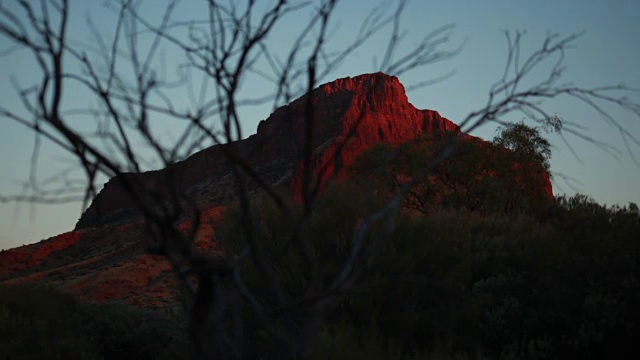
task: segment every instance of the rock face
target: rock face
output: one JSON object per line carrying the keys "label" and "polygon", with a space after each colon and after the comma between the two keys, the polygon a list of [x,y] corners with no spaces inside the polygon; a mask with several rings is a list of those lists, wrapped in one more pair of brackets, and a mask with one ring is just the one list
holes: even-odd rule
{"label": "rock face", "polygon": [[[397,144],[411,140],[422,133],[433,134],[444,132],[458,132],[460,127],[431,110],[419,110],[409,103],[403,86],[397,78],[380,73],[340,79],[320,86],[311,93],[314,114],[312,170],[319,175],[321,185],[333,177],[340,177],[360,153],[377,143],[383,142]],[[298,194],[301,188],[305,133],[304,129],[309,99],[305,95],[290,104],[276,110],[268,119],[261,121],[256,134],[235,144],[244,160],[255,168],[260,177],[272,185],[289,186]],[[225,205],[233,201],[233,184],[228,165],[219,146],[214,146],[196,153],[182,162],[174,164],[170,170],[179,175],[175,179],[175,185],[180,192],[186,192],[204,206],[214,206]],[[76,229],[114,223],[127,222],[136,217],[135,204],[123,189],[117,177],[109,181],[77,223]],[[148,188],[154,188],[161,192],[167,169],[158,171],[125,175],[135,177]]]}

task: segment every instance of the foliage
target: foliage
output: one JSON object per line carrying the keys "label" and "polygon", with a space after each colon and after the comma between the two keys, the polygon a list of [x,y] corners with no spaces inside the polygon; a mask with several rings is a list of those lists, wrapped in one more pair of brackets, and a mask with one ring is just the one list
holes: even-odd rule
{"label": "foliage", "polygon": [[[345,358],[400,359],[429,358],[461,359],[472,358],[509,359],[583,358],[587,359],[618,358],[626,354],[640,354],[640,349],[634,339],[640,335],[637,304],[640,299],[640,288],[637,276],[640,271],[640,214],[634,204],[624,207],[605,207],[581,195],[570,198],[561,197],[554,202],[545,219],[522,213],[482,213],[462,209],[438,208],[424,216],[408,211],[401,215],[394,234],[377,253],[378,259],[374,266],[364,269],[361,282],[328,313],[325,326],[316,343],[314,358]],[[320,255],[323,273],[333,273],[349,252],[350,245],[341,234],[358,223],[363,201],[351,183],[331,188],[319,205],[316,221],[310,228],[314,235],[314,250]],[[288,240],[279,229],[289,223],[267,206],[262,206],[261,239],[280,249]],[[297,283],[306,277],[299,258],[289,257],[285,250],[276,267],[287,289],[298,290]],[[240,219],[229,213],[227,225],[221,226],[228,242],[239,229],[232,226]],[[260,278],[249,277],[248,285],[260,292]]]}
{"label": "foliage", "polygon": [[[456,209],[463,209],[487,213],[498,212],[544,212],[549,205],[550,195],[545,192],[548,187],[549,173],[545,164],[546,158],[523,154],[530,148],[539,148],[543,142],[549,145],[534,128],[530,128],[523,124],[504,130],[498,137],[498,142],[494,144],[475,138],[452,134],[423,137],[395,147],[387,144],[377,146],[362,155],[354,168],[355,175],[364,183],[373,182],[375,187],[391,194],[395,193],[410,181],[418,180],[416,184],[405,196],[405,207],[425,214],[441,207]],[[511,138],[521,132],[531,136],[531,132],[538,135],[525,139],[519,137],[512,143],[506,144],[501,138]],[[503,146],[513,144],[515,151]],[[434,164],[433,159],[442,159]]]}
{"label": "foliage", "polygon": [[0,358],[5,359],[182,359],[194,356],[180,321],[150,310],[142,310],[119,304],[84,304],[77,301],[72,297],[47,288],[18,286],[1,286],[0,291]]}
{"label": "foliage", "polygon": [[111,303],[107,304],[84,304],[79,315],[84,319],[83,327],[93,338],[98,339],[97,346],[98,353],[105,359],[180,359],[190,355],[196,357],[190,348],[189,340],[186,336],[186,330],[181,320],[165,316],[156,311],[144,309],[138,309],[122,304]]}
{"label": "foliage", "polygon": [[[640,293],[640,213],[636,205],[605,207],[584,196],[558,197],[544,220],[521,213],[485,213],[463,209],[439,208],[425,216],[409,211],[402,213],[392,238],[375,251],[377,261],[369,267],[360,269],[360,281],[352,290],[338,297],[338,305],[330,308],[315,342],[313,359],[523,359],[579,358],[590,359],[637,357],[640,353],[636,340],[640,335],[639,313]],[[167,317],[158,312],[136,309],[120,304],[81,304],[70,297],[47,289],[3,286],[0,290],[0,353],[23,359],[47,358],[54,359],[187,358],[193,355],[180,320]],[[353,182],[329,187],[319,203],[309,228],[313,239],[313,250],[320,258],[323,281],[334,277],[350,250],[351,244],[346,234],[359,222],[368,202],[373,209],[380,205],[359,195]],[[283,231],[291,222],[266,201],[260,206],[260,243],[268,242],[280,251],[272,253],[279,280],[287,291],[300,292],[308,270],[298,254],[290,249],[289,233]],[[250,359],[276,359],[282,354],[284,344],[269,334],[264,324],[244,305],[244,330],[248,336],[246,357]],[[240,212],[231,208],[218,228],[230,251],[236,252],[241,230]],[[259,297],[272,304],[274,313],[280,312],[251,262],[245,262],[241,268],[249,286]],[[381,231],[378,225],[367,240],[374,244]],[[303,318],[307,314],[300,309],[298,315]]]}
{"label": "foliage", "polygon": [[104,359],[96,352],[96,343],[78,327],[79,321],[77,317],[77,311],[80,305],[70,296],[57,293],[49,289],[40,289],[21,287],[4,287],[0,288],[0,357],[8,359],[67,359],[71,358],[86,359]]}
{"label": "foliage", "polygon": [[551,145],[545,138],[541,136],[539,128],[529,126],[522,122],[517,123],[510,123],[498,128],[498,135],[493,139],[494,144],[510,149],[519,158],[541,164],[547,172],[550,168],[549,160],[551,156]]}

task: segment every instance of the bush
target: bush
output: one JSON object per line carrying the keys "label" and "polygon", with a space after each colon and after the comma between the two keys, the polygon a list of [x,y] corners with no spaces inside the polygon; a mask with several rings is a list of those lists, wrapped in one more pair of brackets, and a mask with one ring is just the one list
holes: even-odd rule
{"label": "bush", "polygon": [[0,291],[0,355],[4,359],[104,359],[98,353],[95,341],[80,328],[80,318],[76,315],[80,305],[71,297],[45,288],[23,287],[9,287],[1,286]]}
{"label": "bush", "polygon": [[[325,324],[317,339],[313,358],[428,359],[529,359],[572,358],[590,359],[639,357],[640,320],[640,213],[636,205],[605,207],[584,196],[558,199],[545,220],[522,213],[487,213],[436,207],[425,216],[412,212],[401,213],[392,237],[380,243],[380,224],[375,225],[366,241],[381,244],[371,268],[356,269],[362,273],[357,287],[346,293],[325,318]],[[182,319],[118,304],[81,304],[70,297],[45,288],[0,287],[0,354],[19,359],[133,359],[143,358],[168,359],[193,357]],[[346,183],[340,186],[330,186],[318,203],[308,229],[325,284],[338,272],[351,248],[351,235],[362,217],[365,199],[353,184]],[[297,246],[291,244],[291,218],[286,218],[266,202],[259,207],[260,226],[257,239],[264,254],[274,266],[283,287],[291,294],[302,294],[308,270]],[[278,343],[271,338],[246,308],[243,329],[247,335],[246,352],[248,359],[278,358]],[[242,250],[242,225],[239,213],[231,208],[217,228],[217,235],[225,238],[228,252]],[[243,275],[247,284],[262,301],[271,302],[261,278],[249,262],[244,262]]]}
{"label": "bush", "polygon": [[[393,237],[385,242],[371,270],[364,271],[359,286],[346,296],[326,317],[326,325],[318,340],[316,358],[366,357],[391,359],[402,358],[489,358],[512,359],[578,358],[591,359],[621,357],[625,354],[639,354],[637,345],[640,293],[637,276],[640,272],[640,215],[635,207],[604,207],[578,195],[572,199],[560,198],[551,211],[554,215],[545,220],[522,213],[484,213],[465,210],[434,209],[426,216],[417,216],[415,212],[401,214]],[[353,185],[346,184],[346,189],[331,188],[319,203],[310,228],[315,253],[325,275],[334,275],[350,250],[349,238],[361,217],[362,201]],[[267,205],[261,207],[262,221],[258,240],[277,249],[286,249],[289,222]],[[303,260],[292,250],[282,252],[273,263],[287,290],[300,292],[305,273]],[[229,214],[219,230],[232,245],[241,230],[238,214]],[[248,276],[248,285],[262,296],[260,278]],[[368,241],[375,242],[379,232],[373,230]]]}
{"label": "bush", "polygon": [[2,286],[0,290],[0,358],[5,359],[181,359],[194,357],[181,320],[164,316],[159,312],[139,309],[121,304],[86,304],[80,303],[70,296],[48,288],[17,286]]}

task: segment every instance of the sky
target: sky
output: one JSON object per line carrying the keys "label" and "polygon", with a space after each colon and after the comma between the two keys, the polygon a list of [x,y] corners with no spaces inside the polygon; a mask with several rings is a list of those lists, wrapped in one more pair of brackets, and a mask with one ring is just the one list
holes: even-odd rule
{"label": "sky", "polygon": [[[449,42],[443,48],[454,49],[462,45],[460,53],[448,60],[399,76],[400,81],[407,87],[454,72],[451,76],[440,82],[408,92],[409,101],[418,108],[435,110],[456,123],[486,103],[489,89],[502,74],[507,54],[507,45],[503,31],[526,31],[522,49],[530,51],[539,47],[548,34],[557,33],[563,36],[584,33],[565,55],[564,81],[585,87],[624,83],[640,89],[640,45],[640,0],[452,0],[442,1],[410,0],[400,25],[404,35],[399,51],[416,46],[424,35],[441,26],[454,25]],[[578,138],[568,137],[572,150],[556,135],[548,135],[554,147],[551,161],[556,195],[584,193],[605,204],[640,203],[640,166],[632,158],[640,159],[640,148],[627,151],[618,132],[592,109],[574,100],[560,99],[544,103],[544,108],[550,113],[582,126],[590,137],[619,149],[614,155]],[[81,202],[61,204],[0,203],[0,250],[35,242],[72,230],[82,211]],[[33,133],[8,119],[0,116],[0,196],[20,194],[32,173],[31,162],[35,139]],[[35,63],[25,51],[4,51],[12,48],[5,38],[0,38],[0,105],[18,111],[20,107],[12,82],[28,85],[38,79]],[[71,0],[70,35],[79,43],[87,44],[93,40],[86,19],[91,18],[95,28],[108,39],[114,28],[113,17],[105,9],[103,0]],[[394,9],[390,1],[342,0],[331,23],[330,49],[339,49],[353,37],[367,13],[363,10],[382,4],[390,14]],[[321,80],[328,82],[337,78],[376,71],[385,49],[391,28],[387,28],[357,50],[336,69]],[[65,169],[78,170],[73,158],[44,140],[40,145],[36,176],[41,182]],[[267,42],[276,56],[284,57],[298,31],[308,23],[309,14],[301,13],[283,19]],[[245,109],[241,112],[244,136],[254,134],[259,121],[267,118],[273,109],[272,103]],[[640,137],[640,119],[616,108],[607,108],[612,116],[633,134]],[[201,19],[203,1],[183,0],[177,13],[181,19]],[[71,88],[65,95],[65,104],[70,107],[94,101],[84,92]],[[179,52],[161,49],[163,64],[169,67],[178,65],[183,60]],[[242,89],[249,94],[264,91],[265,82],[249,76]],[[150,18],[159,18],[162,1],[147,1],[143,13]],[[495,135],[496,126],[489,123],[472,133],[489,140]],[[162,119],[157,119],[157,130],[168,138],[176,130]],[[523,114],[513,114],[503,120],[522,121]],[[640,93],[631,93],[629,99],[640,104]],[[187,94],[176,96],[176,102],[189,102]],[[88,126],[89,119],[76,120],[79,127]],[[3,2],[10,10],[16,5]]]}

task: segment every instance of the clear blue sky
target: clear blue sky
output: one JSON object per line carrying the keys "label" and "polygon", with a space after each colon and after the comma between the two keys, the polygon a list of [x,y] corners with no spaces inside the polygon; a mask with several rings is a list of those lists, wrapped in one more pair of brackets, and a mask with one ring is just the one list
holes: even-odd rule
{"label": "clear blue sky", "polygon": [[[455,69],[455,75],[444,82],[410,92],[409,99],[416,107],[437,110],[444,116],[456,122],[485,103],[489,87],[501,74],[506,57],[506,43],[501,30],[526,30],[525,48],[534,49],[550,31],[565,35],[586,31],[566,56],[566,81],[585,86],[623,83],[640,89],[640,45],[640,0],[456,0],[438,1],[414,0],[409,2],[401,25],[407,32],[402,44],[409,47],[416,44],[424,34],[437,27],[448,24],[455,24],[450,49],[465,41],[464,50],[452,60],[399,77],[407,87],[421,80],[438,77]],[[616,158],[581,140],[572,138],[571,142],[579,157],[575,157],[558,138],[550,138],[555,146],[551,166],[553,171],[575,178],[577,189],[571,188],[556,175],[555,194],[582,192],[606,204],[627,204],[630,200],[640,204],[640,170],[626,151],[616,130],[605,123],[597,113],[574,101],[553,101],[546,104],[547,111],[588,128],[590,136],[620,148],[621,152]],[[71,230],[81,213],[81,203],[60,205],[0,204],[0,249],[34,242]],[[0,118],[0,195],[20,193],[20,183],[28,179],[30,172],[30,159],[34,142],[33,134],[7,119]],[[0,58],[0,105],[10,107],[17,102],[11,83],[12,76],[26,84],[34,80],[33,62],[25,52],[15,52]],[[102,8],[103,0],[71,0],[73,8],[72,37],[80,41],[89,41],[89,34],[84,15],[90,14],[99,30],[106,33],[114,27]],[[366,0],[341,0],[338,13],[334,20],[333,45],[336,49],[343,39],[351,36],[366,14],[362,11],[381,2]],[[374,71],[374,58],[381,59],[387,38],[381,35],[369,42],[324,81]],[[62,169],[74,166],[70,156],[45,143],[39,160],[38,177],[42,180]],[[273,52],[285,51],[297,30],[304,26],[308,18],[303,15],[288,17],[270,40]],[[272,109],[265,105],[242,111],[245,136],[254,133],[258,122],[268,116]],[[640,137],[640,120],[627,113],[613,109],[611,113],[632,132]],[[185,19],[202,17],[198,7],[184,6],[178,14]],[[71,91],[65,100],[72,104],[92,101],[85,94]],[[496,127],[488,124],[474,133],[490,140]],[[145,11],[148,16],[157,16],[160,1],[147,1],[151,6]],[[165,53],[168,64],[179,61],[177,53]],[[0,38],[0,51],[8,47],[5,39]],[[261,82],[248,79],[255,91]],[[640,95],[633,94],[630,99],[640,103]],[[514,114],[509,120],[518,121],[523,115]]]}

